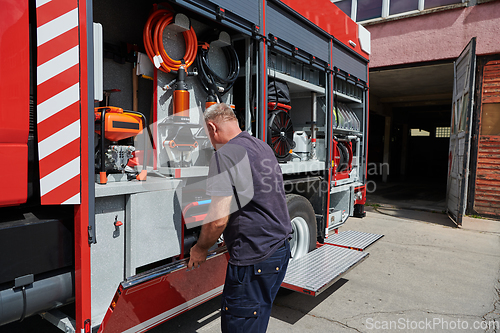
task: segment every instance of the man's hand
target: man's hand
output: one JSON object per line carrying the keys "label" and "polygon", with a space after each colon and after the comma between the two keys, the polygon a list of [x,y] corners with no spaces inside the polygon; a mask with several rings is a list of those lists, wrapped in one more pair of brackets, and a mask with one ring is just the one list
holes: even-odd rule
{"label": "man's hand", "polygon": [[216,196],[212,196],[212,201],[209,207],[209,209],[202,226],[200,236],[196,244],[190,249],[190,257],[188,265],[188,270],[199,267],[199,266],[206,261],[208,250],[218,239],[224,230],[228,222],[230,213],[230,207],[232,196],[222,197]]}
{"label": "man's hand", "polygon": [[187,267],[189,271],[190,270],[199,267],[200,265],[206,261],[208,250],[203,249],[196,244],[191,248],[190,253],[190,257],[189,262]]}

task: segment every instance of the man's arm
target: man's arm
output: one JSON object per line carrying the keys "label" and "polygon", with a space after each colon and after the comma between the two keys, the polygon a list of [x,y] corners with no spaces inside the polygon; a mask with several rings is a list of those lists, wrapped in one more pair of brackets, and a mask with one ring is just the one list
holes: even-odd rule
{"label": "man's arm", "polygon": [[223,197],[217,196],[213,196],[207,215],[204,220],[201,230],[200,236],[196,244],[190,249],[190,258],[187,269],[196,268],[204,262],[206,261],[208,250],[217,240],[225,229],[229,219],[232,196]]}

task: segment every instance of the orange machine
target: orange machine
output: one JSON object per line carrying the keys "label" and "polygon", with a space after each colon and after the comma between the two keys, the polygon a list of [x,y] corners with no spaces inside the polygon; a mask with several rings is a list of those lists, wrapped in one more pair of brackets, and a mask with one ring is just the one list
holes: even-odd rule
{"label": "orange machine", "polygon": [[[107,184],[106,165],[106,148],[105,139],[112,142],[116,142],[134,137],[141,133],[144,129],[148,127],[146,119],[142,113],[134,111],[125,111],[121,108],[108,106],[106,107],[99,107],[94,109],[96,125],[96,133],[101,136],[100,145],[100,173],[99,184]],[[143,169],[136,177],[137,180],[146,180],[147,173],[146,166],[146,139],[144,139]]]}

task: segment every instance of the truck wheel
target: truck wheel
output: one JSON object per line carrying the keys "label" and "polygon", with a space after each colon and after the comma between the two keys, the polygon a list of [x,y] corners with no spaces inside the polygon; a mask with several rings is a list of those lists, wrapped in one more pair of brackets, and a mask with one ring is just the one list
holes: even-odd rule
{"label": "truck wheel", "polygon": [[310,202],[303,196],[292,194],[286,196],[288,211],[290,216],[292,227],[292,239],[290,240],[291,254],[293,259],[299,258],[316,248],[317,229],[315,212]]}

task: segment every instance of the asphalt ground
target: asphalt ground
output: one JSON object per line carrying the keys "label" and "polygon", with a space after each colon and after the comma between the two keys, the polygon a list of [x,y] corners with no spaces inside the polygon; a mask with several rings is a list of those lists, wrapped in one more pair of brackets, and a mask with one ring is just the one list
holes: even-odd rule
{"label": "asphalt ground", "polygon": [[[367,215],[364,219],[350,218],[341,230],[355,230],[383,234],[383,238],[366,250],[371,254],[365,261],[317,297],[296,293],[280,292],[275,301],[269,325],[268,332],[449,332],[500,332],[500,222],[481,219],[464,218],[464,227],[458,229],[445,214],[395,208],[385,205],[378,207],[367,207]],[[220,332],[220,296],[151,330],[154,333],[197,332]],[[0,332],[61,332],[38,317],[26,318],[27,325],[12,324],[0,328]]]}
{"label": "asphalt ground", "polygon": [[[276,298],[269,325],[268,332],[428,332],[500,332],[500,222],[466,218],[466,228],[457,228],[445,214],[420,211],[378,207],[377,211],[370,209],[364,219],[350,218],[341,230],[354,230],[384,234],[383,238],[369,248],[370,257],[316,298],[298,293],[280,293]],[[221,299],[217,298],[152,330],[156,333],[171,332],[219,332],[220,319],[218,310]]]}

